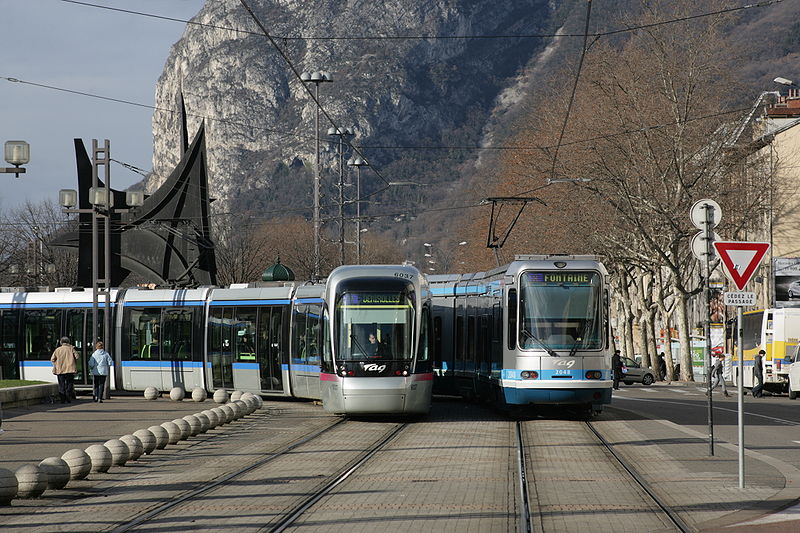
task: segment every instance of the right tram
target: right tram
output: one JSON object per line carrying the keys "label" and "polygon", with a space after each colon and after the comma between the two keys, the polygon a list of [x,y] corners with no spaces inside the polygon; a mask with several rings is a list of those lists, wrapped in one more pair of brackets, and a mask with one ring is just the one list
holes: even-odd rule
{"label": "right tram", "polygon": [[444,348],[437,353],[435,393],[455,394],[468,398],[479,397],[510,411],[526,411],[540,405],[569,406],[591,415],[601,412],[604,405],[610,403],[612,393],[611,346],[608,306],[607,271],[595,256],[557,255],[517,256],[511,263],[488,272],[457,275],[430,276],[436,344]]}
{"label": "right tram", "polygon": [[339,266],[329,276],[325,289],[326,314],[324,340],[320,378],[320,394],[325,410],[332,413],[351,415],[390,414],[426,414],[430,410],[433,379],[430,294],[426,278],[414,266],[402,265]]}

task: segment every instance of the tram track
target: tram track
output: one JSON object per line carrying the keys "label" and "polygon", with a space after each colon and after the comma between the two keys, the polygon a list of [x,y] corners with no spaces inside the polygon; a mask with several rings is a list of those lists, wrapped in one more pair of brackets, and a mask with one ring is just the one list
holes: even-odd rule
{"label": "tram track", "polygon": [[124,533],[150,521],[187,501],[209,492],[244,475],[284,456],[301,446],[317,438],[344,423],[346,419],[339,419],[333,423],[310,433],[274,451],[268,453],[266,457],[261,459],[202,486],[192,490],[159,506],[112,530],[112,533]]}
{"label": "tram track", "polygon": [[685,523],[675,510],[660,498],[657,493],[643,478],[638,472],[635,467],[625,460],[625,458],[615,451],[613,447],[592,424],[590,421],[585,421],[586,426],[603,446],[610,456],[614,458],[617,462],[631,477],[644,492],[650,497],[652,501],[669,519],[677,531],[684,533],[690,533],[695,530]]}
{"label": "tram track", "polygon": [[[660,521],[669,529],[685,533],[695,532],[669,504],[662,499],[631,463],[610,444],[590,421],[549,421],[515,422],[517,489],[519,504],[517,511],[518,531],[522,533],[541,533],[551,530],[562,530],[564,523],[552,521],[554,517],[582,508],[597,515],[598,530],[611,531],[615,529],[614,516],[621,505],[644,513],[655,512],[662,516]],[[629,494],[638,494],[643,505],[639,506],[636,501],[624,501],[619,504],[609,500],[602,485],[596,485],[596,499],[575,500],[570,494],[586,494],[584,485],[588,482],[608,482],[614,468],[617,473],[623,473],[632,489]],[[561,465],[576,461],[572,456],[577,452],[569,446],[583,449],[577,453],[582,456],[585,467],[570,471],[558,466],[552,471],[544,469],[539,472],[535,471],[533,456],[538,453],[539,465],[544,461],[550,464]],[[591,473],[592,462],[598,462],[601,456],[608,465]],[[581,426],[588,438],[573,438]],[[620,484],[621,480],[609,485],[608,491],[613,491]],[[542,476],[542,488],[538,486],[536,475]],[[607,523],[602,523],[604,511],[608,513]],[[526,439],[526,433],[536,435],[536,439]],[[587,453],[587,448],[599,449],[601,455],[596,451]],[[540,490],[545,495],[544,502],[539,499]],[[561,431],[561,437],[547,434]],[[536,424],[545,426],[547,430],[543,431]],[[570,443],[560,442],[559,438]]]}
{"label": "tram track", "polygon": [[[225,494],[236,490],[235,486],[257,483],[265,487],[287,487],[292,481],[272,471],[269,476],[263,476],[259,469],[282,459],[290,460],[292,456],[317,453],[314,446],[330,449],[336,446],[334,435],[337,431],[347,431],[345,427],[350,420],[340,419],[335,422],[301,437],[260,459],[225,475],[214,481],[162,504],[113,529],[114,533],[149,529],[155,523],[163,524],[173,521],[178,525],[202,499],[226,498]],[[252,524],[252,531],[283,531],[290,527],[319,501],[334,490],[383,448],[410,424],[398,422],[387,429],[379,429],[380,436],[370,438],[369,444],[364,444],[362,448],[352,450],[352,457],[345,457],[344,466],[336,467],[333,473],[316,476],[297,476],[301,482],[315,484],[298,495],[291,495],[289,504],[277,506],[265,506],[266,514],[262,525]],[[280,488],[274,493],[280,497]],[[330,433],[331,439],[324,439]],[[266,489],[269,493],[274,489]]]}

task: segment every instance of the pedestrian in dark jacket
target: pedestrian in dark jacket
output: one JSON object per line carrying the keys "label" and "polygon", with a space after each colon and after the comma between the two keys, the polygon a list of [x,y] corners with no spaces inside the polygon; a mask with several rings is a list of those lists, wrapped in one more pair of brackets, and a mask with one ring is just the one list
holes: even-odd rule
{"label": "pedestrian in dark jacket", "polygon": [[658,369],[661,381],[665,381],[667,376],[667,367],[665,359],[665,355],[664,352],[661,352],[658,357]]}
{"label": "pedestrian in dark jacket", "polygon": [[762,348],[754,358],[754,378],[757,383],[752,389],[752,394],[754,398],[758,398],[763,397],[764,380],[763,375],[763,357],[766,353]]}
{"label": "pedestrian in dark jacket", "polygon": [[622,364],[620,354],[620,350],[615,350],[611,360],[611,364],[613,373],[613,386],[614,390],[619,390],[619,382],[622,378]]}

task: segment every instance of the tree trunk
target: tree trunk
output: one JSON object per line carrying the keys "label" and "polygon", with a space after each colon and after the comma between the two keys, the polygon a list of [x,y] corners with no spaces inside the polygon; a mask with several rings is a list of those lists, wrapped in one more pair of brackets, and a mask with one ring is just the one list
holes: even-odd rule
{"label": "tree trunk", "polygon": [[680,342],[680,381],[694,381],[692,362],[692,358],[690,334],[688,319],[687,308],[688,298],[677,286],[674,292],[676,300],[676,317]]}
{"label": "tree trunk", "polygon": [[672,347],[671,336],[671,314],[662,312],[662,320],[664,324],[665,332],[665,343],[664,348],[666,367],[666,379],[670,382],[675,379]]}

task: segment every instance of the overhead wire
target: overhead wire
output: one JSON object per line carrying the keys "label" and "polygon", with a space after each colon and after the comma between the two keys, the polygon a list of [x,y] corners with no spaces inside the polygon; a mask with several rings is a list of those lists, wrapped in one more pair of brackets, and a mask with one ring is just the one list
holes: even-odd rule
{"label": "overhead wire", "polygon": [[[531,34],[439,35],[354,35],[344,36],[324,35],[274,36],[275,38],[286,41],[302,40],[335,41],[365,41],[372,40],[376,41],[399,40],[475,40],[508,39],[550,38],[561,37],[584,37],[585,33],[531,33]],[[717,15],[731,13],[744,10],[763,7],[782,2],[784,0],[767,0],[760,2],[738,6],[645,24],[589,34],[592,38],[608,36],[645,29]],[[109,6],[78,0],[59,0],[61,2],[156,19],[177,22],[189,25],[227,31],[249,35],[264,36],[259,32],[247,30],[192,20]]]}

